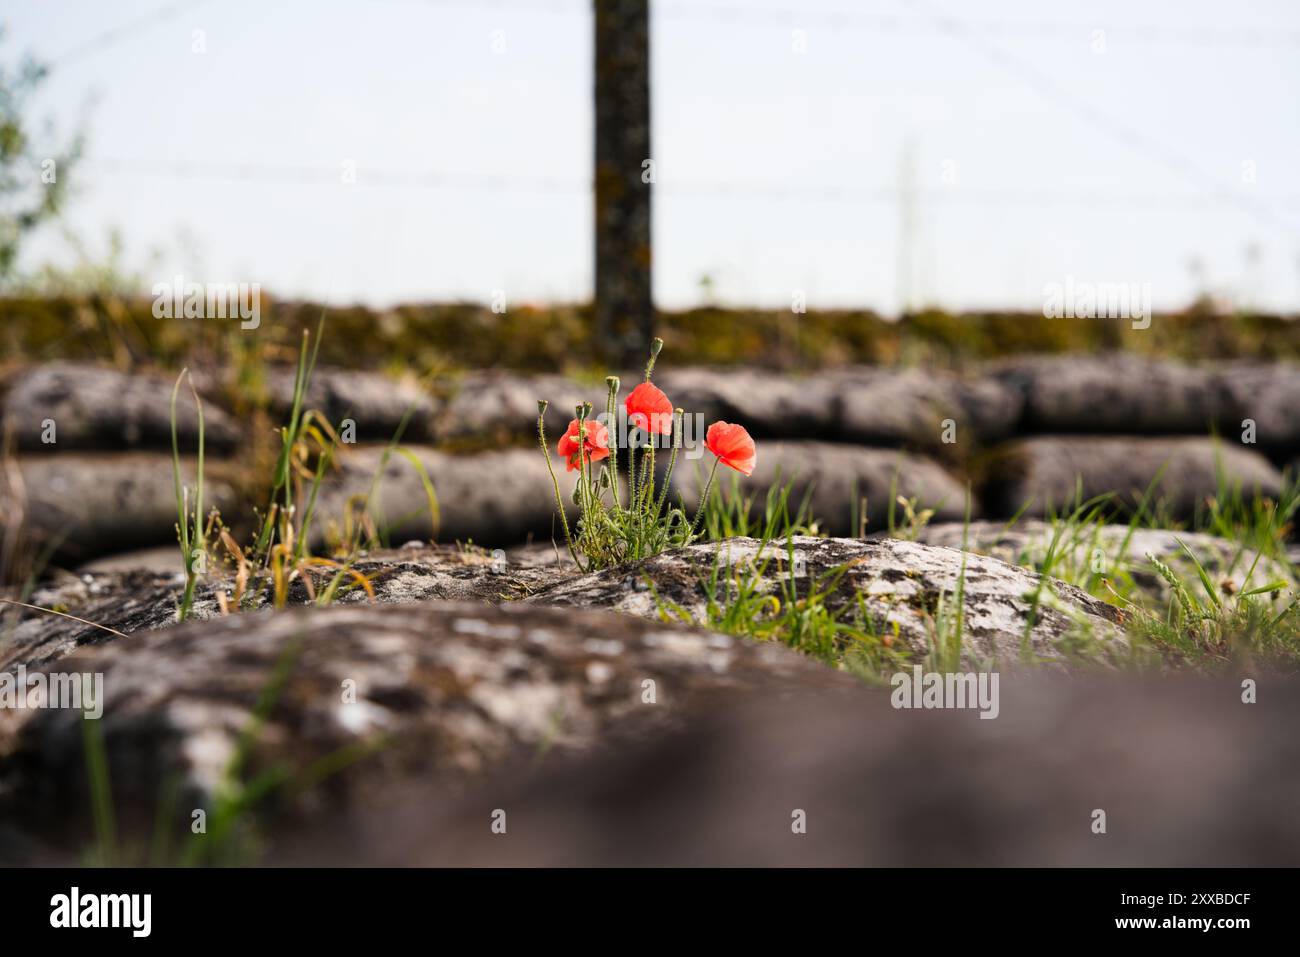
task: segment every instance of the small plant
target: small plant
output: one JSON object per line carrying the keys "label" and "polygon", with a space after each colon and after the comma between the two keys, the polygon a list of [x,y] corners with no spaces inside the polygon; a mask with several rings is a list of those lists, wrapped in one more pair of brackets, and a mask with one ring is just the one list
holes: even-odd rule
{"label": "small plant", "polygon": [[[621,485],[618,402],[620,382],[617,376],[607,377],[607,410],[593,419],[591,403],[581,404],[555,449],[569,471],[579,472],[573,498],[580,514],[571,528],[550,454],[544,423],[547,400],[538,402],[538,438],[548,466],[565,542],[576,564],[585,571],[652,556],[669,549],[686,545],[699,538],[719,465],[725,465],[748,477],[755,466],[755,445],[744,426],[718,421],[708,427],[704,444],[715,458],[693,519],[688,520],[683,507],[667,502],[671,479],[682,444],[684,410],[673,407],[667,396],[650,381],[663,342],[656,338],[652,343],[644,380],[631,391],[625,402],[627,434],[627,487]],[[668,465],[660,489],[655,467],[656,453],[664,436],[671,436]]]}
{"label": "small plant", "polygon": [[792,536],[825,536],[811,516],[810,502],[813,490],[810,485],[792,515],[789,502],[793,491],[793,482],[783,482],[779,473],[768,488],[761,505],[756,494],[743,494],[738,475],[732,475],[730,484],[722,484],[717,495],[706,502],[702,527],[709,540],[718,541],[735,537],[751,537],[765,540],[786,539]]}
{"label": "small plant", "polygon": [[[918,499],[914,496],[909,498],[900,494],[895,496],[888,513],[890,537],[913,541],[917,539],[924,528],[929,524],[935,513],[935,509],[931,508],[918,509]],[[902,524],[896,523],[893,505],[896,503],[902,510]]]}
{"label": "small plant", "polygon": [[432,481],[420,459],[399,444],[414,407],[406,409],[365,494],[354,495],[345,503],[344,534],[327,557],[312,554],[310,544],[321,485],[344,451],[342,441],[325,414],[306,407],[306,401],[323,333],[323,315],[314,342],[305,330],[300,345],[288,422],[278,430],[280,448],[270,483],[270,500],[265,510],[256,512],[257,530],[251,541],[241,546],[214,510],[205,520],[203,509],[204,457],[204,427],[202,405],[191,380],[198,421],[197,481],[193,489],[182,484],[176,410],[178,392],[189,371],[185,369],[178,378],[171,397],[173,472],[178,520],[177,530],[186,581],[177,612],[181,621],[191,616],[199,578],[207,568],[209,549],[219,545],[226,552],[221,564],[234,570],[224,585],[213,589],[213,597],[222,615],[254,607],[267,598],[276,609],[286,607],[296,582],[307,599],[323,606],[356,589],[375,599],[370,580],[352,567],[359,554],[383,540],[383,531],[376,519],[375,497],[382,476],[394,452],[407,460],[419,476],[426,495],[434,535],[438,529],[439,505]]}
{"label": "small plant", "polygon": [[1221,662],[1249,659],[1259,653],[1292,667],[1297,657],[1296,636],[1300,626],[1300,597],[1285,603],[1284,596],[1291,584],[1281,579],[1249,587],[1263,552],[1257,552],[1240,590],[1218,587],[1200,561],[1180,538],[1176,542],[1190,563],[1204,597],[1165,562],[1148,553],[1147,560],[1169,587],[1171,599],[1162,615],[1129,602],[1134,614],[1133,631],[1167,656],[1183,660]]}
{"label": "small plant", "polygon": [[191,379],[190,384],[197,412],[198,434],[197,475],[192,497],[190,488],[182,484],[179,445],[177,433],[176,403],[181,381],[190,375],[187,367],[179,375],[172,391],[170,411],[174,489],[178,519],[176,528],[184,566],[185,586],[178,608],[178,619],[183,622],[191,613],[198,576],[206,566],[207,554],[207,536],[211,529],[211,523],[205,525],[203,509],[204,453],[204,422],[201,402]]}
{"label": "small plant", "polygon": [[[1178,527],[1163,516],[1157,494],[1162,468],[1133,506],[1120,508],[1111,492],[1084,501],[1078,489],[1071,510],[1047,515],[1050,532],[1044,540],[1029,542],[1013,560],[1043,576],[1026,597],[1030,604],[1022,644],[1023,660],[1033,660],[1029,638],[1042,606],[1064,610],[1053,594],[1053,581],[1063,581],[1118,607],[1131,644],[1123,660],[1137,669],[1160,668],[1173,664],[1209,669],[1233,662],[1256,660],[1291,669],[1300,658],[1300,598],[1295,597],[1294,568],[1285,551],[1300,494],[1293,479],[1288,478],[1278,499],[1246,498],[1221,475],[1217,494],[1207,499],[1190,527],[1221,538],[1231,547],[1201,560],[1185,540],[1175,537],[1176,551],[1166,555],[1129,555],[1139,530]],[[1097,639],[1081,621],[1068,649],[1075,658],[1094,662],[1104,655]],[[1103,537],[1103,531],[1119,522],[1128,528],[1118,543]],[[1021,518],[1019,514],[1006,524],[1008,531]],[[1154,588],[1147,580],[1161,582],[1164,590]],[[1105,655],[1114,659],[1113,647]]]}

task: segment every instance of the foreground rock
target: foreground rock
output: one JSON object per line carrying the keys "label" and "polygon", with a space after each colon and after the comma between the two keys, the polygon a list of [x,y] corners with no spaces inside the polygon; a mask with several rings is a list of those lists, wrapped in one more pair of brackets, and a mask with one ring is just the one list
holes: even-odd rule
{"label": "foreground rock", "polygon": [[1282,474],[1261,455],[1233,443],[1204,438],[1154,438],[1075,436],[1054,436],[1029,439],[1006,444],[997,450],[984,498],[985,506],[993,515],[1017,515],[1029,502],[1028,516],[1069,511],[1076,502],[1114,493],[1113,505],[1135,507],[1158,476],[1150,505],[1160,505],[1175,518],[1189,518],[1205,505],[1206,499],[1218,494],[1220,474],[1230,488],[1238,485],[1244,498],[1277,497],[1282,485]]}
{"label": "foreground rock", "polygon": [[[173,549],[172,571],[141,567],[66,575],[36,590],[27,603],[73,615],[79,620],[33,610],[0,605],[0,671],[48,666],[83,646],[104,644],[140,632],[175,626],[183,581],[178,553]],[[367,578],[377,603],[409,603],[433,599],[493,603],[523,597],[578,573],[570,560],[539,547],[508,553],[446,547],[417,546],[373,553],[357,560],[352,567]],[[233,579],[215,573],[200,583],[191,615],[200,620],[221,616],[217,593],[234,594]],[[339,594],[338,604],[364,603],[370,600],[363,590],[353,587]],[[312,601],[300,580],[289,589],[288,604],[297,605]],[[325,588],[335,572],[323,569],[313,572],[315,593]],[[250,603],[252,609],[265,608],[268,602],[263,589]]]}
{"label": "foreground rock", "polygon": [[[733,574],[745,576],[760,548],[756,540],[739,538],[718,545],[700,544],[638,563],[581,576],[569,560],[548,546],[509,552],[416,547],[381,552],[359,559],[353,567],[370,581],[377,603],[408,603],[436,599],[496,603],[521,599],[531,604],[610,609],[649,619],[660,619],[660,602],[671,603],[702,625],[707,620],[703,582],[710,577],[715,559],[731,563]],[[827,604],[853,612],[859,592],[871,621],[858,622],[865,631],[888,637],[895,652],[920,658],[931,650],[936,634],[954,635],[957,579],[962,574],[963,554],[954,549],[906,541],[796,538],[795,584],[801,594],[835,568],[848,567]],[[1113,642],[1121,639],[1117,609],[1065,584],[1050,582],[1040,591],[1038,575],[989,557],[966,555],[962,658],[969,667],[996,660],[1001,667],[1014,667],[1022,660],[1021,644],[1028,628],[1032,658],[1061,663],[1069,658],[1063,647],[1081,644],[1085,653],[1104,657]],[[82,646],[122,640],[104,627],[128,634],[173,626],[181,582],[180,572],[162,573],[138,570],[68,576],[36,592],[30,602],[84,618],[84,623],[34,611],[11,611],[0,619],[0,670],[50,665]],[[232,591],[230,580],[216,577],[202,584],[192,612],[200,620],[220,616],[216,590]],[[770,559],[759,588],[772,591],[790,571],[784,552],[773,547],[762,555]],[[337,598],[340,604],[364,603],[370,599],[354,587]],[[295,583],[288,594],[291,605],[311,601],[302,583]],[[317,573],[316,590],[324,588],[333,572]],[[259,597],[252,607],[262,607],[267,599]]]}
{"label": "foreground rock", "polygon": [[[734,538],[719,544],[692,545],[639,563],[581,576],[542,590],[525,601],[537,604],[611,609],[649,619],[687,615],[696,623],[707,623],[707,586],[716,564],[722,569],[719,600],[725,600],[727,579],[756,580],[759,591],[774,592],[792,575],[801,596],[815,580],[828,589],[827,573],[840,568],[845,572],[827,600],[829,607],[854,609],[859,597],[869,619],[857,623],[866,631],[898,640],[917,660],[934,650],[937,636],[955,637],[958,579],[964,574],[965,611],[960,654],[963,667],[994,663],[1003,668],[1014,668],[1024,661],[1023,641],[1032,659],[1065,664],[1071,651],[1103,659],[1123,641],[1117,608],[1070,586],[988,557],[908,541],[795,538],[793,565],[787,563],[784,546],[771,546],[764,552],[756,539]],[[761,573],[753,571],[765,560]]]}
{"label": "foreground rock", "polygon": [[[18,448],[29,451],[171,449],[170,401],[175,380],[145,372],[125,373],[88,363],[54,362],[18,372],[6,383],[3,405],[4,426],[15,436]],[[233,450],[241,436],[233,417],[209,402],[204,404],[204,438],[207,451],[217,453]],[[183,383],[176,410],[178,443],[184,452],[198,450],[198,415],[187,385]],[[53,423],[55,443],[45,442],[47,420]]]}
{"label": "foreground rock", "polygon": [[947,523],[929,526],[918,532],[917,541],[960,549],[965,537],[967,549],[1015,564],[1041,568],[1051,548],[1056,575],[1078,581],[1090,577],[1118,580],[1129,578],[1138,591],[1160,609],[1170,598],[1168,583],[1158,574],[1147,556],[1152,556],[1171,568],[1199,597],[1201,587],[1194,564],[1177,542],[1182,541],[1207,571],[1224,597],[1279,581],[1296,584],[1289,565],[1266,557],[1256,558],[1256,552],[1236,542],[1204,533],[1094,524],[1081,525],[1059,535],[1050,523],[1026,519],[1009,528],[1000,522]]}
{"label": "foreground rock", "polygon": [[[257,613],[141,634],[61,661],[59,670],[103,673],[105,710],[99,723],[120,828],[128,837],[152,830],[167,781],[173,784],[172,818],[162,818],[178,845],[189,838],[192,808],[214,808],[242,734],[253,734],[241,781],[278,769],[281,784],[259,808],[277,837],[326,807],[362,807],[416,774],[435,774],[442,788],[456,789],[465,778],[503,762],[578,751],[679,725],[692,706],[726,712],[743,694],[777,698],[796,688],[861,693],[856,682],[776,644],[752,644],[711,633],[595,612],[433,602],[420,604],[299,609],[275,614]],[[89,797],[80,711],[47,709],[0,711],[0,819],[11,832],[0,838],[0,860],[24,856],[18,835],[38,835],[74,854],[89,845]],[[259,728],[253,712],[269,687],[273,703]],[[324,762],[338,762],[321,787],[306,788]]]}
{"label": "foreground rock", "polygon": [[[917,500],[916,510],[934,509],[938,521],[959,520],[965,513],[966,487],[932,459],[890,450],[812,441],[769,441],[762,444],[753,476],[735,478],[742,496],[755,498],[753,512],[761,522],[768,489],[790,483],[789,509],[792,517],[806,498],[810,515],[817,520],[819,529],[833,535],[856,535],[860,503],[865,498],[868,530],[887,528],[892,503],[896,521],[902,523],[902,511],[894,500],[898,496]],[[687,503],[688,514],[692,516],[713,458],[708,453],[693,461],[681,456],[674,472],[674,500],[679,496]],[[735,474],[724,468],[719,471],[719,483],[726,494]],[[979,505],[972,501],[972,514],[979,515]]]}
{"label": "foreground rock", "polygon": [[[1002,680],[998,719],[981,721],[973,711],[894,710],[886,691],[832,700],[804,694],[778,703],[754,698],[734,711],[714,711],[683,733],[654,738],[640,746],[552,767],[540,775],[505,774],[463,795],[450,795],[432,778],[300,841],[294,854],[276,863],[364,866],[826,866],[853,867],[973,866],[1290,867],[1300,855],[1300,819],[1293,810],[1300,783],[1300,686],[1293,680],[1270,680],[1256,705],[1242,706],[1239,679],[1045,679]],[[493,835],[485,825],[495,807],[510,813],[508,835]],[[1091,832],[1096,807],[1107,813],[1107,835]],[[792,834],[796,810],[804,813],[805,833]]]}
{"label": "foreground rock", "polygon": [[[160,452],[35,455],[19,457],[8,467],[0,467],[0,529],[20,530],[28,545],[38,553],[51,548],[57,560],[78,564],[98,555],[176,541],[177,514],[171,456]],[[221,479],[231,471],[209,459],[205,471],[205,507],[227,512],[236,500],[231,482]],[[195,475],[193,460],[182,461],[182,481],[193,486]]]}

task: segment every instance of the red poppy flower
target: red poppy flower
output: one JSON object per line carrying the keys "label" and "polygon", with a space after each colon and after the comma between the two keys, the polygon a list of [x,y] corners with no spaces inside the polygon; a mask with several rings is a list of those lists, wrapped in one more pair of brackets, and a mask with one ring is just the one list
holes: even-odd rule
{"label": "red poppy flower", "polygon": [[626,399],[626,407],[629,425],[650,433],[671,434],[673,429],[673,407],[666,394],[650,382],[642,382],[633,389]]}
{"label": "red poppy flower", "polygon": [[711,424],[706,433],[706,448],[716,456],[721,463],[747,476],[752,474],[756,459],[756,451],[755,444],[746,429],[742,426],[719,421]]}
{"label": "red poppy flower", "polygon": [[[583,458],[592,462],[599,461],[609,456],[608,439],[608,431],[605,425],[594,419],[585,420],[584,453]],[[578,443],[579,429],[579,421],[575,418],[570,423],[567,431],[557,444],[557,453],[567,459],[567,470],[572,471],[581,468]]]}

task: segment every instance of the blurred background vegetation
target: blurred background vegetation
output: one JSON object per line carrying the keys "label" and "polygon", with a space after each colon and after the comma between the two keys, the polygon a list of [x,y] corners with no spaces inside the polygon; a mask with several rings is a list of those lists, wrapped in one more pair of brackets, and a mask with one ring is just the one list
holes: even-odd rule
{"label": "blurred background vegetation", "polygon": [[[263,292],[261,326],[256,332],[239,330],[238,321],[198,319],[155,320],[150,297],[123,294],[118,273],[106,266],[104,287],[46,296],[27,295],[0,300],[0,349],[6,360],[99,359],[126,368],[153,360],[166,366],[227,360],[255,345],[265,360],[292,362],[303,329],[313,328],[324,313],[321,359],[325,364],[383,370],[389,367],[420,371],[445,367],[498,367],[543,372],[599,369],[589,305],[519,306],[499,315],[481,304],[411,304],[385,310],[278,301]],[[1178,314],[1156,315],[1148,329],[1135,331],[1127,320],[1046,319],[1035,314],[922,312],[895,320],[864,311],[807,312],[706,308],[658,313],[658,324],[671,364],[747,364],[775,368],[808,369],[855,363],[960,365],[1014,353],[1123,351],[1180,358],[1300,358],[1300,323],[1287,317],[1220,311],[1202,302]],[[84,284],[95,279],[90,266],[75,281]]]}

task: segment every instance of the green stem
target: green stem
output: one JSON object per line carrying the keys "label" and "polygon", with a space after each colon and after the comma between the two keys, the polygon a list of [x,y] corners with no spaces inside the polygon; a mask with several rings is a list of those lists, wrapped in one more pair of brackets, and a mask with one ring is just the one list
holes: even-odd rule
{"label": "green stem", "polygon": [[645,494],[644,507],[648,509],[655,502],[656,475],[655,470],[656,450],[656,446],[652,444],[648,469],[648,482]]}
{"label": "green stem", "polygon": [[696,515],[691,527],[690,539],[694,538],[705,511],[706,506],[710,495],[720,460],[716,458],[711,470],[698,506]]}
{"label": "green stem", "polygon": [[638,484],[637,479],[636,456],[636,446],[629,443],[629,462],[628,466],[629,478],[629,510],[634,510],[636,501]]}
{"label": "green stem", "polygon": [[612,378],[609,381],[607,404],[607,427],[609,431],[610,465],[612,492],[613,501],[616,508],[621,509],[621,502],[618,477],[618,427],[616,411],[617,407],[617,380]]}
{"label": "green stem", "polygon": [[558,480],[551,461],[544,429],[544,412],[539,412],[538,423],[539,444],[551,478],[555,497],[567,546],[580,571],[585,571],[580,560],[572,538],[565,511],[564,504],[558,486]]}
{"label": "green stem", "polygon": [[654,453],[653,439],[652,444],[643,451],[641,472],[638,484],[638,496],[632,503],[634,508],[639,511],[643,509],[646,497],[646,490],[651,479]]}
{"label": "green stem", "polygon": [[590,479],[590,458],[586,453],[586,429],[585,416],[580,410],[578,420],[578,446],[579,478],[578,482],[580,506],[580,522],[589,534],[592,526],[590,498],[592,494]]}
{"label": "green stem", "polygon": [[198,428],[198,445],[196,485],[195,524],[195,538],[201,548],[206,549],[205,529],[203,519],[203,501],[205,458],[205,430],[202,406],[191,376],[189,380],[196,408]]}
{"label": "green stem", "polygon": [[674,424],[672,446],[669,463],[660,495],[656,503],[653,515],[655,522],[659,519],[667,497],[676,460],[681,443],[681,426],[680,409],[674,416]]}

